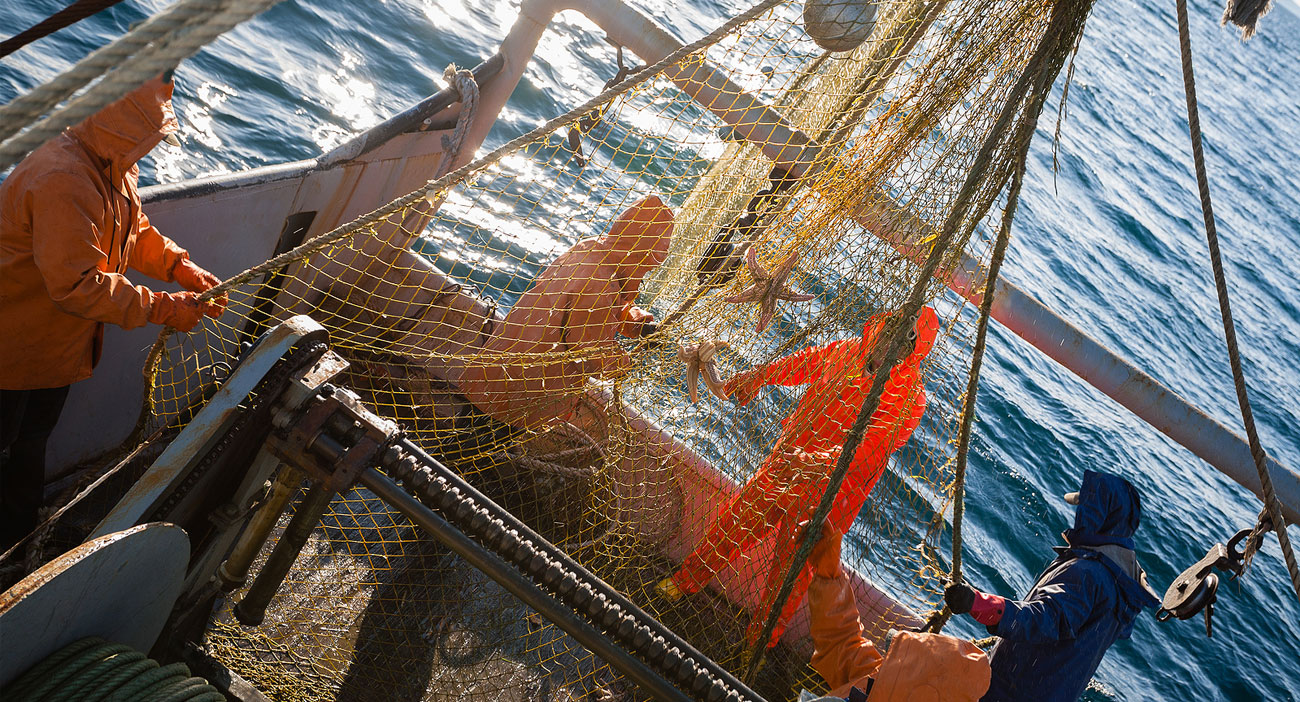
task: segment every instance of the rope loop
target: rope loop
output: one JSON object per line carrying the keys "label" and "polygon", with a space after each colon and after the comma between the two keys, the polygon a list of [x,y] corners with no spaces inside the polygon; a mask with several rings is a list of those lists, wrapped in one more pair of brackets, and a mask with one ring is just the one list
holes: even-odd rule
{"label": "rope loop", "polygon": [[[1259,476],[1264,507],[1277,536],[1296,596],[1300,600],[1300,570],[1286,530],[1286,525],[1267,464],[1267,455],[1262,447],[1255,424],[1240,356],[1212,205],[1204,156],[1197,104],[1191,44],[1186,0],[1176,0],[1177,16],[1190,141],[1206,236],[1225,336],[1225,340],[1236,394],[1251,453]],[[1251,555],[1258,549],[1257,536],[1249,539],[1254,546]]]}
{"label": "rope loop", "polygon": [[442,148],[453,158],[458,155],[464,143],[469,127],[475,119],[480,95],[480,89],[471,71],[459,68],[454,64],[449,64],[444,72],[444,77],[458,92],[462,106],[452,135],[442,137]]}

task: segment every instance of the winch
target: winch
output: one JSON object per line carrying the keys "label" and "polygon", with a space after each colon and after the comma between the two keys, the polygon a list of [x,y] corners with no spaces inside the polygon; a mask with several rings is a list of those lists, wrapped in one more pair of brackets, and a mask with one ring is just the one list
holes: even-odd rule
{"label": "winch", "polygon": [[[241,624],[256,627],[335,496],[360,486],[384,501],[654,697],[668,700],[761,701],[761,697],[624,596],[407,438],[396,423],[372,413],[358,395],[336,382],[350,364],[328,348],[328,332],[307,316],[295,317],[269,331],[244,350],[218,390],[98,526],[94,537],[139,539],[138,525],[162,523],[181,537],[170,540],[164,555],[177,563],[174,593],[152,607],[172,610],[152,647],[156,658],[172,659],[193,655],[193,642],[201,639],[219,598],[239,591],[305,478],[307,490],[232,613]],[[109,589],[136,589],[156,576],[149,559],[133,559],[131,573],[118,573]],[[30,656],[35,661],[86,634],[51,628]],[[153,528],[145,534],[157,542],[168,535]],[[86,588],[73,582],[72,592]]]}

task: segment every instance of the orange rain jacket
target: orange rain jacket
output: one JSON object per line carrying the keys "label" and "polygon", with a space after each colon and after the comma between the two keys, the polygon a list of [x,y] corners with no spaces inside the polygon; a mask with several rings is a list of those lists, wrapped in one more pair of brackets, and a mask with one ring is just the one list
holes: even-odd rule
{"label": "orange rain jacket", "polygon": [[815,576],[809,588],[810,630],[815,649],[810,663],[832,689],[832,697],[846,698],[854,687],[865,690],[873,677],[867,702],[975,702],[990,688],[991,672],[987,655],[970,641],[938,634],[903,632],[896,634],[886,656],[882,657],[873,644],[864,638],[858,611],[850,583],[841,571],[836,577]]}
{"label": "orange rain jacket", "polygon": [[152,304],[150,290],[130,282],[123,274],[129,267],[158,280],[172,282],[174,266],[189,254],[155,229],[143,213],[137,187],[139,172],[137,161],[178,128],[171,104],[172,86],[157,77],[41,146],[23,160],[0,186],[0,389],[17,390],[61,387],[88,378],[101,353],[104,323],[130,328],[146,325]]}

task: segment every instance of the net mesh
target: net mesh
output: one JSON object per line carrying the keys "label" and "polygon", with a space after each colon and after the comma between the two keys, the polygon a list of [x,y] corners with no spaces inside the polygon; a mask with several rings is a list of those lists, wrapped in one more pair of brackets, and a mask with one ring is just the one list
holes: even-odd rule
{"label": "net mesh", "polygon": [[[898,330],[888,313],[902,306],[971,169],[987,170],[925,296],[936,320],[903,355],[832,518],[848,518],[844,563],[860,579],[867,637],[878,639],[941,606],[954,449],[975,332],[976,309],[940,282],[963,264],[982,272],[1013,152],[1005,145],[984,165],[975,158],[1053,15],[1047,0],[953,0],[944,4],[882,0],[870,38],[853,52],[825,52],[805,32],[799,3],[780,4],[695,54],[489,165],[468,169],[430,199],[417,199],[276,268],[237,278],[225,314],[186,335],[166,337],[152,382],[150,424],[183,424],[214,377],[239,354],[240,345],[288,315],[309,314],[330,331],[332,348],[352,364],[341,380],[419,444],[720,663],[740,673],[783,574],[798,521],[818,500],[872,372],[877,342]],[[220,615],[206,642],[215,655],[275,699],[623,699],[643,696],[605,664],[362,489],[335,499],[259,628],[243,628]],[[796,179],[783,184],[769,156],[681,89],[711,68],[767,103],[820,146]],[[766,697],[785,699],[826,686],[809,668],[806,615],[795,610],[753,684]],[[658,330],[646,326],[641,311],[654,313]]]}

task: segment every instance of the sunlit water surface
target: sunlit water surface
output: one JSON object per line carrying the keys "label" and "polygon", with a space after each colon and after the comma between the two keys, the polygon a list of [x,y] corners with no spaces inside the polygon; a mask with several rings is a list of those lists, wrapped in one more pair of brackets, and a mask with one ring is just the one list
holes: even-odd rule
{"label": "sunlit water surface", "polygon": [[[1056,121],[1045,116],[1033,148],[1006,277],[1240,433],[1190,165],[1172,2],[1098,2],[1079,53],[1054,175],[1050,140]],[[491,54],[513,20],[517,4],[487,0],[394,0],[360,3],[286,0],[179,66],[176,103],[186,145],[183,151],[159,150],[143,163],[145,182],[165,182],[315,156],[439,88],[445,65],[473,66]],[[1058,495],[1074,487],[1085,467],[1114,471],[1137,484],[1146,508],[1138,543],[1139,556],[1159,589],[1210,546],[1251,523],[1259,506],[1254,497],[995,324],[984,369],[969,480],[966,549],[970,581],[1006,596],[1024,593],[1072,514]],[[1220,5],[1194,0],[1191,11],[1207,158],[1246,371],[1263,443],[1283,464],[1300,468],[1300,208],[1300,22],[1294,0],[1282,0],[1248,44],[1218,25]],[[1161,625],[1148,615],[1105,658],[1087,700],[1286,700],[1300,697],[1300,609],[1287,581],[1277,546],[1270,542],[1242,585],[1221,587],[1214,637],[1208,640],[1199,620]],[[490,149],[586,99],[612,73],[613,53],[593,24],[567,13],[550,30],[486,145]],[[124,3],[0,62],[0,100],[6,101],[42,82],[167,3],[154,0]],[[734,0],[654,1],[637,3],[686,41],[700,36],[744,6]],[[64,0],[0,2],[0,34],[9,35],[65,5]],[[520,240],[544,260],[561,242]],[[959,620],[955,630],[974,637],[977,628]],[[597,200],[578,192],[570,207]]]}

